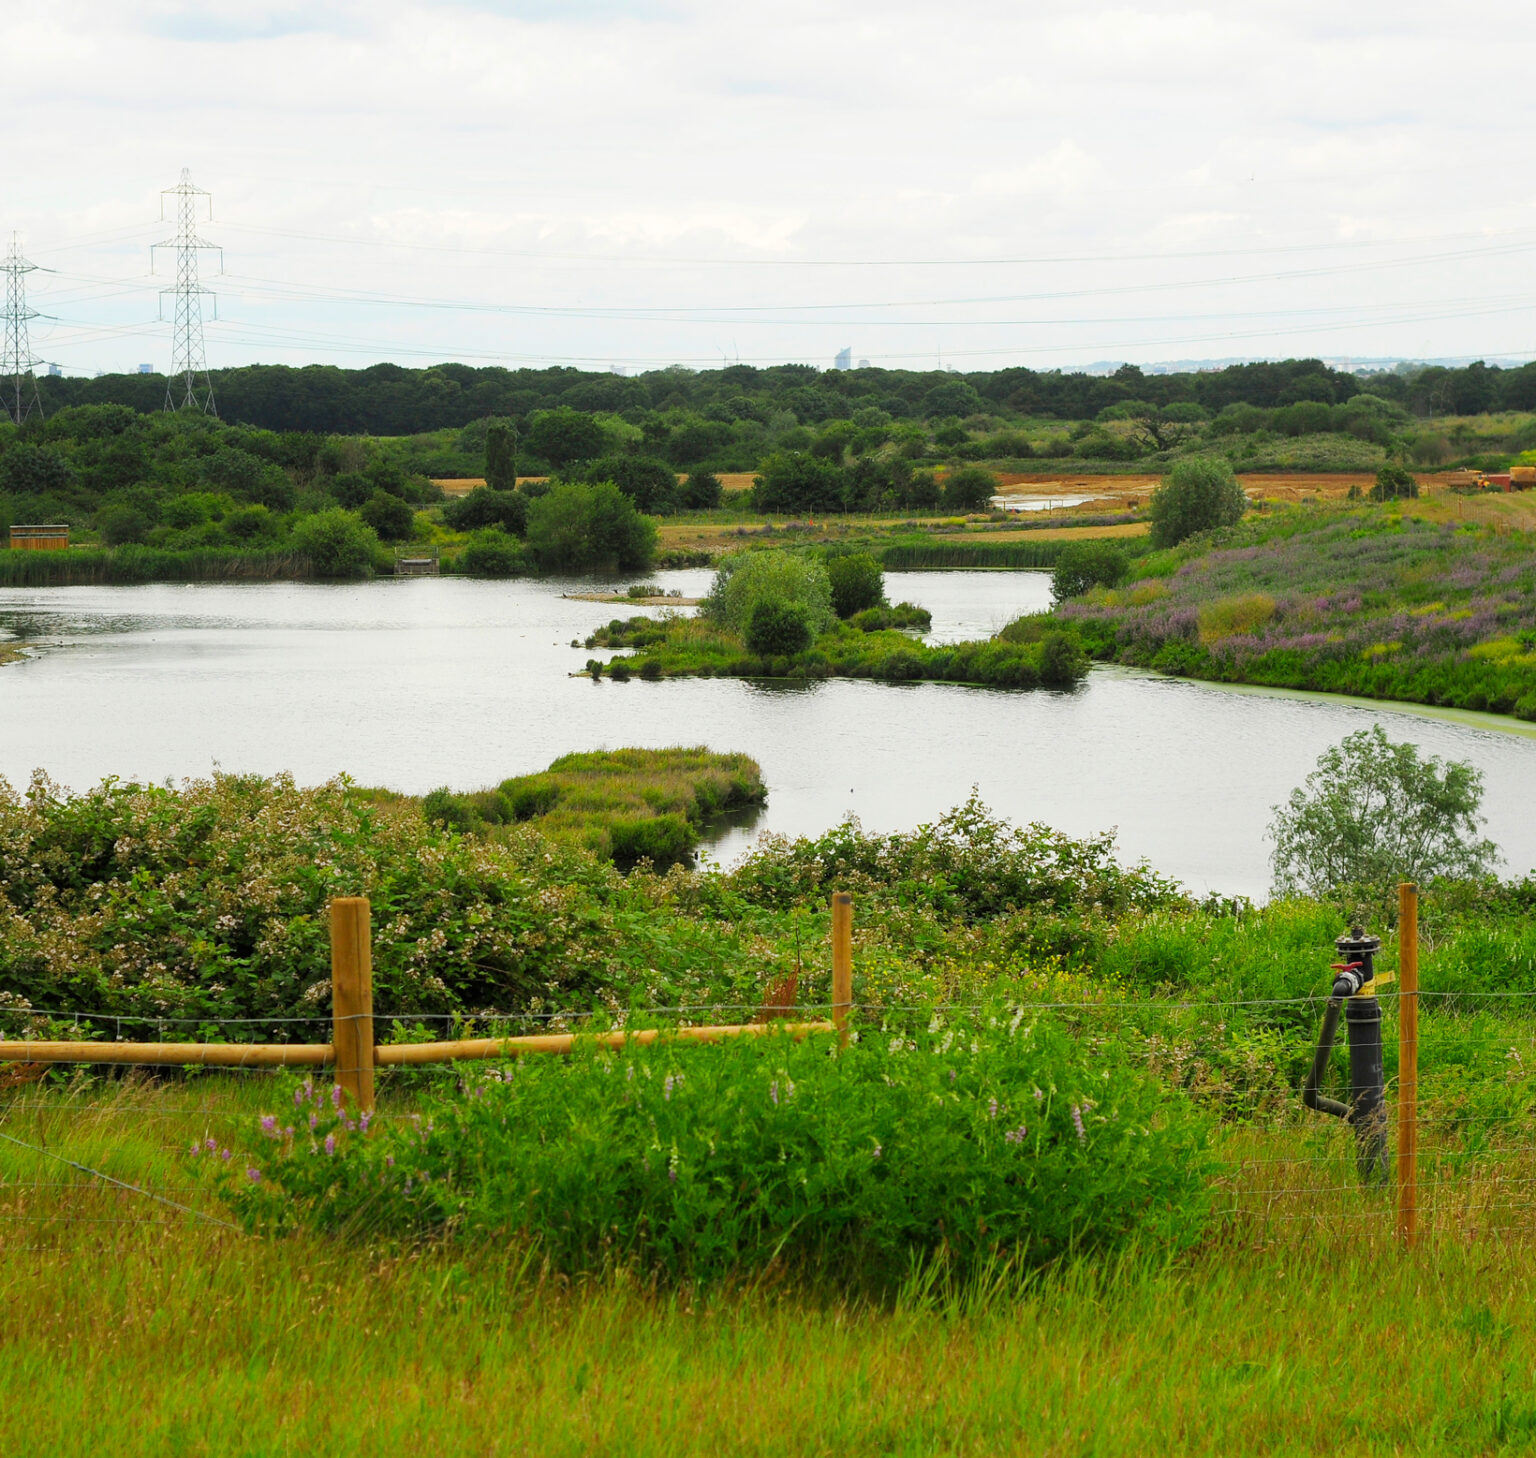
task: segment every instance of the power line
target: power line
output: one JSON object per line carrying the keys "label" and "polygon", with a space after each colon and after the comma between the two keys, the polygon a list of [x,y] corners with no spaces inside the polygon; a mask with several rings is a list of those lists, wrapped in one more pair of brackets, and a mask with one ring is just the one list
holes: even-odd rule
{"label": "power line", "polygon": [[[191,183],[189,168],[183,168],[176,188],[162,190],[162,218],[166,195],[177,198],[177,232],[175,238],[151,246],[152,269],[155,248],[174,247],[177,255],[177,281],[174,288],[161,290],[162,308],[165,294],[175,295],[175,309],[172,365],[168,378],[165,409],[193,408],[216,417],[217,411],[204,351],[202,303],[203,296],[216,297],[198,281],[198,254],[200,250],[218,251],[222,270],[222,248],[200,237],[197,231],[198,197],[209,197],[208,216],[212,217],[211,194]],[[172,380],[182,377],[182,400],[175,400]]]}
{"label": "power line", "polygon": [[39,315],[27,307],[25,293],[25,274],[37,268],[20,253],[17,237],[13,232],[10,248],[3,266],[6,277],[6,306],[4,352],[0,362],[0,371],[9,385],[9,398],[4,400],[6,413],[19,427],[35,412],[41,417],[43,409],[34,371],[40,361],[31,354],[28,322]]}

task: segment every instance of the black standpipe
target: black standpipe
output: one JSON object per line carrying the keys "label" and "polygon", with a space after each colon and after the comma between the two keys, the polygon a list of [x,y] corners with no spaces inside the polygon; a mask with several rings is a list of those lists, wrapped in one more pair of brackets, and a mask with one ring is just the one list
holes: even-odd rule
{"label": "black standpipe", "polygon": [[[1332,967],[1336,974],[1311,1067],[1302,1088],[1304,1106],[1345,1120],[1355,1128],[1357,1144],[1357,1168],[1364,1184],[1381,1184],[1390,1177],[1381,1032],[1381,1007],[1374,993],[1374,956],[1380,949],[1380,939],[1355,928],[1334,943],[1343,960]],[[1318,1093],[1336,1039],[1340,1010],[1344,1011],[1350,1058],[1350,1097],[1347,1105]]]}

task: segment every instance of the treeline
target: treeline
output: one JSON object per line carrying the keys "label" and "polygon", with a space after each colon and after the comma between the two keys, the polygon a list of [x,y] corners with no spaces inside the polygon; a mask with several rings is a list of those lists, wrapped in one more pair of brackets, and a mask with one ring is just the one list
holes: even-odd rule
{"label": "treeline", "polygon": [[[1140,400],[1159,406],[1193,403],[1212,416],[1232,404],[1274,409],[1309,401],[1337,406],[1364,392],[1387,399],[1415,416],[1536,409],[1536,362],[1508,369],[1479,362],[1462,368],[1429,367],[1358,373],[1333,369],[1315,358],[1235,365],[1205,372],[1148,374],[1129,364],[1108,375],[1015,368],[965,374],[888,369],[822,370],[810,365],[736,366],[700,371],[679,366],[627,376],[561,367],[513,370],[446,363],[416,370],[384,363],[353,371],[330,366],[254,365],[212,372],[214,389],[222,418],[269,430],[342,434],[407,435],[456,428],[493,416],[522,422],[535,413],[563,407],[588,414],[616,414],[638,427],[669,412],[690,412],[692,439],[648,442],[655,454],[707,460],[731,442],[733,426],[748,422],[772,431],[853,417],[859,410],[876,410],[892,421],[931,421],[985,414],[1065,420],[1093,419],[1107,408]],[[165,377],[135,374],[38,380],[47,413],[76,404],[120,404],[148,414],[164,406]]]}

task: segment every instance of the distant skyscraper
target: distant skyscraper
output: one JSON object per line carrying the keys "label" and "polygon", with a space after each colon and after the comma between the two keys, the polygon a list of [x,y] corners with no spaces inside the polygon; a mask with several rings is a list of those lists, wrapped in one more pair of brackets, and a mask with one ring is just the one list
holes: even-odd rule
{"label": "distant skyscraper", "polygon": [[55,363],[49,363],[47,369],[47,373],[49,377],[61,377],[63,373],[62,367]]}
{"label": "distant skyscraper", "polygon": [[144,375],[148,375],[154,373],[154,368],[152,363],[141,363],[137,365],[137,373]]}
{"label": "distant skyscraper", "polygon": [[845,347],[836,354],[833,368],[841,370],[847,370],[852,368],[852,358],[851,347]]}
{"label": "distant skyscraper", "polygon": [[870,360],[862,358],[858,362],[858,368],[863,369],[871,368]]}

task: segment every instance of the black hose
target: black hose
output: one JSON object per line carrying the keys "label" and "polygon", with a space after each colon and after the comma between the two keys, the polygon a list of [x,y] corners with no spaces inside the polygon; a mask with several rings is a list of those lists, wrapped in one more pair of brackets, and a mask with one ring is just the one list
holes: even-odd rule
{"label": "black hose", "polygon": [[1313,1061],[1302,1088],[1303,1103],[1307,1108],[1346,1120],[1350,1119],[1350,1109],[1345,1103],[1320,1095],[1318,1089],[1325,1072],[1335,1042],[1338,1023],[1344,1000],[1336,987],[1327,1004]]}

